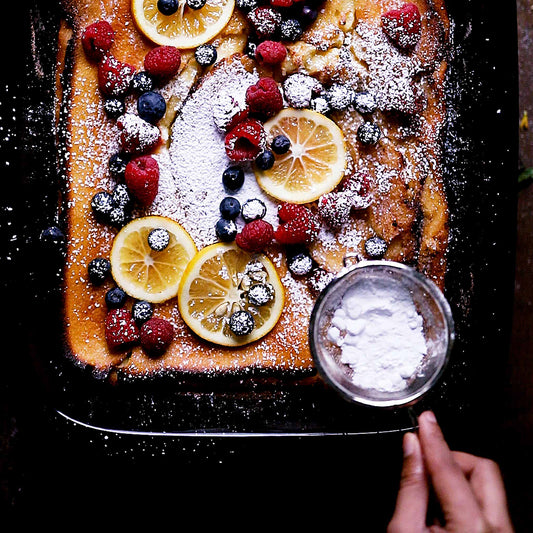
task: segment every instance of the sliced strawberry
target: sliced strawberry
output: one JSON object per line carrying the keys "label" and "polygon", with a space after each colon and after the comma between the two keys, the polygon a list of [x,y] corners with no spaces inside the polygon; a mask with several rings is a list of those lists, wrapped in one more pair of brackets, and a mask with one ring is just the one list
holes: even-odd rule
{"label": "sliced strawberry", "polygon": [[140,335],[139,330],[134,320],[130,311],[124,308],[110,310],[106,316],[105,325],[105,337],[109,347],[112,350],[123,350],[131,347],[138,343],[140,339]]}
{"label": "sliced strawberry", "polygon": [[412,3],[406,3],[400,9],[388,11],[381,16],[383,30],[395,45],[402,49],[413,49],[420,40],[421,32],[421,16],[418,7]]}
{"label": "sliced strawberry", "polygon": [[225,147],[228,157],[233,161],[246,161],[253,160],[260,153],[262,144],[264,139],[264,131],[262,123],[255,119],[250,118],[246,118],[229,131],[225,138]]}
{"label": "sliced strawberry", "polygon": [[157,161],[151,156],[147,155],[145,156],[140,156],[132,160],[127,164],[125,172],[125,181],[129,191],[143,206],[147,206],[151,205],[158,191],[159,177],[159,167]]}

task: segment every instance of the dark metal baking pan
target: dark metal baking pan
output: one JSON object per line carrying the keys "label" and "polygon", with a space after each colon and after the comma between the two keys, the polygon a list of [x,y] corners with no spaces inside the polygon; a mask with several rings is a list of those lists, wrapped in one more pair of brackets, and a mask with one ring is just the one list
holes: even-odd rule
{"label": "dark metal baking pan", "polygon": [[[55,38],[59,11],[45,2],[34,1],[19,7],[22,36],[15,51],[17,67],[9,72],[1,124],[9,131],[4,146],[12,192],[2,198],[2,230],[6,235],[4,293],[12,304],[7,326],[18,338],[17,359],[8,364],[32,400],[45,407],[55,421],[94,435],[139,435],[157,439],[165,437],[308,436],[380,435],[400,432],[413,426],[411,410],[379,410],[349,404],[329,388],[297,386],[237,389],[212,381],[199,390],[171,382],[123,383],[114,386],[73,365],[64,355],[61,327],[61,246],[47,246],[39,239],[43,228],[61,224],[60,204],[61,179],[55,161],[54,115]],[[517,157],[517,72],[514,5],[501,5],[496,12],[481,0],[447,2],[454,25],[454,41],[449,73],[448,106],[450,110],[445,136],[446,174],[451,214],[451,245],[446,290],[456,324],[456,341],[448,369],[440,385],[415,408],[414,412],[429,406],[439,412],[442,418],[470,431],[482,426],[489,412],[495,416],[502,372],[506,361],[512,304],[516,189],[514,175]]]}

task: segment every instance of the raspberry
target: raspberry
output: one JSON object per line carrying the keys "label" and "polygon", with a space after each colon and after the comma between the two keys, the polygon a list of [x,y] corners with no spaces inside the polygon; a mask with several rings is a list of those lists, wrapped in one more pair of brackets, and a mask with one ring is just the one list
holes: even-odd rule
{"label": "raspberry", "polygon": [[117,125],[120,131],[120,138],[123,151],[129,154],[141,154],[147,152],[156,146],[159,142],[161,137],[159,128],[155,125],[149,123],[132,113],[127,113],[118,118]]}
{"label": "raspberry", "polygon": [[382,15],[381,19],[384,33],[389,37],[394,44],[403,49],[409,49],[415,47],[419,40],[421,35],[421,16],[418,7],[412,3],[407,3],[397,10],[391,10]]}
{"label": "raspberry", "polygon": [[286,203],[281,205],[278,212],[278,216],[282,224],[278,227],[274,233],[274,238],[281,244],[289,245],[308,244],[312,242],[316,237],[320,229],[320,219],[307,207],[295,204],[288,204]]}
{"label": "raspberry", "polygon": [[257,119],[248,118],[238,123],[233,129],[231,129],[225,138],[225,147],[228,157],[233,161],[243,161],[252,160],[260,153],[262,144],[264,139],[264,134],[263,125]]}
{"label": "raspberry", "polygon": [[263,251],[272,241],[274,232],[272,225],[263,219],[258,219],[247,223],[236,237],[235,242],[241,248],[246,251],[254,253]]}
{"label": "raspberry", "polygon": [[124,308],[110,310],[107,315],[105,322],[105,337],[109,347],[112,350],[122,350],[131,347],[139,342],[140,338],[139,330],[134,320],[130,311]]}
{"label": "raspberry", "polygon": [[252,26],[256,35],[260,39],[267,39],[273,37],[279,30],[282,22],[282,18],[280,13],[271,7],[265,6],[261,6],[252,10],[248,15],[248,19]]}
{"label": "raspberry", "polygon": [[140,333],[140,340],[142,348],[151,356],[159,356],[163,354],[171,343],[174,338],[175,332],[173,325],[167,320],[160,318],[150,318],[141,326]]}
{"label": "raspberry", "polygon": [[373,199],[371,193],[371,180],[369,176],[365,174],[355,174],[343,182],[341,186],[343,191],[345,191],[350,197],[352,207],[355,209],[362,209],[366,208],[371,204]]}
{"label": "raspberry", "polygon": [[292,6],[294,2],[294,0],[270,0],[270,4],[274,7],[276,7],[287,8]]}
{"label": "raspberry", "polygon": [[125,179],[128,189],[131,193],[142,205],[147,206],[151,204],[157,194],[159,181],[159,167],[157,161],[151,156],[139,156],[128,163],[125,174]]}
{"label": "raspberry", "polygon": [[332,192],[325,194],[319,199],[317,208],[319,216],[329,227],[336,229],[345,224],[349,218],[352,206],[351,198],[348,192],[342,191],[340,192]]}
{"label": "raspberry", "polygon": [[99,64],[98,69],[98,81],[100,90],[105,97],[120,97],[125,95],[129,90],[131,81],[135,73],[135,68],[132,66],[118,60],[111,55],[107,55]]}
{"label": "raspberry", "polygon": [[255,56],[259,63],[266,65],[275,65],[281,63],[286,58],[287,52],[286,48],[281,42],[266,40],[257,45]]}
{"label": "raspberry", "polygon": [[257,83],[247,88],[246,95],[246,102],[249,108],[250,113],[259,115],[261,117],[267,118],[273,116],[283,108],[283,98],[276,81],[272,78],[264,77],[259,79]]}
{"label": "raspberry", "polygon": [[109,51],[114,41],[115,33],[112,27],[107,21],[102,20],[94,23],[86,27],[82,35],[82,45],[85,53],[90,59],[98,61],[102,59]]}
{"label": "raspberry", "polygon": [[160,79],[169,79],[178,73],[181,62],[181,53],[176,47],[170,46],[158,46],[147,53],[144,60],[144,67],[146,72],[153,77]]}

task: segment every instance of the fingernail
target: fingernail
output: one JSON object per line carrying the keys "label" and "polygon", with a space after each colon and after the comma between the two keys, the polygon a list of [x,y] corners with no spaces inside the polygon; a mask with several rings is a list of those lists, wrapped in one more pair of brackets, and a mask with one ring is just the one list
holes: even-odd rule
{"label": "fingernail", "polygon": [[426,411],[420,415],[422,418],[423,416],[426,421],[431,423],[436,424],[437,422],[435,415],[432,411]]}
{"label": "fingernail", "polygon": [[416,436],[412,433],[407,433],[404,435],[403,446],[403,452],[405,457],[412,455],[415,452],[417,443],[416,442]]}

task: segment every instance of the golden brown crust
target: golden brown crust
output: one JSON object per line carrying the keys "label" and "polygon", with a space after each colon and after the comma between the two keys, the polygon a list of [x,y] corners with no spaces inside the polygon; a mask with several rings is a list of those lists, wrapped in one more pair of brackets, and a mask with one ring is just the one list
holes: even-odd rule
{"label": "golden brown crust", "polygon": [[[73,72],[66,96],[69,113],[67,126],[68,246],[65,273],[65,312],[66,336],[70,352],[78,362],[105,372],[111,369],[122,369],[130,375],[149,375],[170,370],[188,373],[209,373],[246,372],[255,369],[291,374],[314,371],[306,334],[313,297],[311,291],[292,285],[300,282],[289,277],[281,252],[274,248],[270,253],[287,285],[287,305],[280,320],[272,332],[255,344],[237,349],[227,349],[209,345],[193,335],[180,318],[174,301],[158,306],[157,314],[172,321],[178,331],[174,343],[162,358],[150,358],[138,347],[127,353],[110,354],[104,337],[105,291],[113,285],[111,281],[96,290],[87,280],[87,263],[96,256],[108,256],[115,231],[96,222],[91,214],[90,201],[97,189],[112,185],[106,169],[109,157],[119,149],[116,125],[105,116],[98,87],[96,65],[87,59],[82,50],[80,36],[84,27],[100,18],[110,21],[116,31],[113,53],[118,59],[141,69],[144,56],[153,45],[140,35],[132,19],[129,0],[116,0],[104,2],[71,0],[66,5],[70,18],[70,28],[64,23],[59,38],[61,54],[65,53],[67,41],[73,39]],[[387,240],[389,247],[386,258],[414,264],[443,288],[448,236],[448,215],[440,161],[440,131],[445,115],[443,89],[446,66],[443,50],[448,39],[449,23],[442,1],[415,0],[423,15],[422,38],[414,53],[421,69],[413,79],[423,91],[425,103],[423,110],[411,116],[392,110],[377,112],[375,118],[385,135],[377,147],[361,148],[356,141],[356,129],[363,119],[355,110],[337,113],[334,117],[345,133],[353,161],[364,163],[353,171],[363,169],[373,177],[375,202],[367,209],[355,213],[343,231],[344,237],[353,229],[360,237],[356,243],[340,237],[334,246],[317,243],[313,251],[316,260],[330,271],[339,271],[346,252],[356,251],[363,257],[363,239],[376,234]],[[342,80],[353,74],[339,58],[348,34],[356,35],[360,24],[379,29],[381,12],[398,6],[397,0],[328,0],[322,13],[300,42],[289,47],[289,54],[276,78],[301,70],[314,74],[322,81]],[[218,40],[223,56],[229,58],[244,48],[246,25],[244,18],[238,12]],[[380,174],[385,167],[391,176],[384,191],[377,187],[385,185]],[[185,53],[181,69],[186,70],[192,56]]]}

